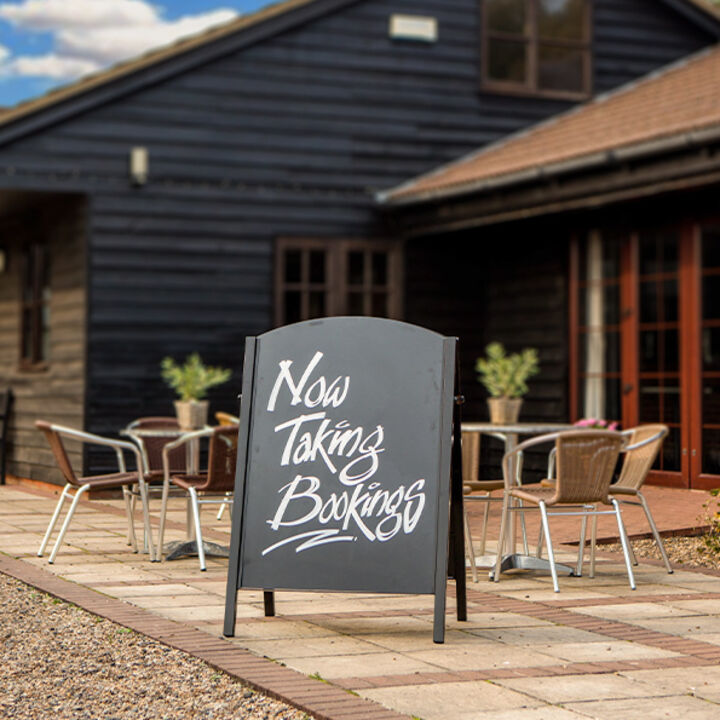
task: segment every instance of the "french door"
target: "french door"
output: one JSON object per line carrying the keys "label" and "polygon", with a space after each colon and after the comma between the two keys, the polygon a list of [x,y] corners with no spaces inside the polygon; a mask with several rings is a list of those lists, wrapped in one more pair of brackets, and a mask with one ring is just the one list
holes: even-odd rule
{"label": "french door", "polygon": [[571,251],[571,365],[571,403],[574,417],[598,417],[620,421],[625,429],[643,423],[664,423],[670,431],[651,475],[653,481],[678,487],[709,488],[720,486],[720,222],[700,224],[692,223],[633,231],[591,231],[586,238],[574,240]]}

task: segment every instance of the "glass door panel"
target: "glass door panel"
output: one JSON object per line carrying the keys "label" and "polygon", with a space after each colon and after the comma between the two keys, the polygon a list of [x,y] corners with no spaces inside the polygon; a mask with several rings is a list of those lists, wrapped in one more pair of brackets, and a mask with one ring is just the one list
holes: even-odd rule
{"label": "glass door panel", "polygon": [[720,226],[703,228],[701,236],[701,343],[701,440],[702,446],[700,472],[704,474],[713,474],[720,475]]}
{"label": "glass door panel", "polygon": [[665,423],[671,430],[654,467],[660,471],[681,472],[682,466],[681,404],[679,317],[679,272],[678,257],[679,233],[662,231],[641,233],[638,237],[638,370],[638,418],[640,423]]}

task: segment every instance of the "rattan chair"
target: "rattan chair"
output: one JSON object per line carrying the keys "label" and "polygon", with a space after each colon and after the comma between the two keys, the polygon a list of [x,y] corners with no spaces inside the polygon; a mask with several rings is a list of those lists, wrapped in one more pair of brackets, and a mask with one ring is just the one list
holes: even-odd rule
{"label": "rattan chair", "polygon": [[[125,429],[126,434],[140,447],[143,457],[147,479],[152,482],[162,482],[163,476],[163,469],[162,452],[165,445],[177,436],[172,435],[164,436],[148,436],[142,434],[143,430],[160,430],[167,429],[173,431],[179,430],[179,424],[177,418],[173,416],[150,416],[138,418],[130,423]],[[186,457],[185,446],[176,449],[170,456],[171,468],[175,471],[181,472],[186,469]],[[141,432],[137,434],[132,433],[137,430]]]}
{"label": "rattan chair", "polygon": [[[187,492],[190,498],[200,567],[203,572],[206,567],[199,510],[201,504],[215,503],[232,504],[231,492],[234,487],[238,433],[237,426],[219,426],[211,429],[187,433],[177,440],[167,444],[163,450],[164,477],[158,545],[162,553],[169,491],[171,484]],[[186,443],[199,441],[203,438],[209,438],[208,465],[207,471],[194,474],[172,472],[170,464],[170,455],[172,451]]]}
{"label": "rattan chair", "polygon": [[[494,574],[494,581],[499,581],[504,546],[511,511],[540,510],[543,534],[546,541],[554,591],[559,591],[552,541],[548,520],[549,516],[583,516],[583,528],[587,517],[602,514],[614,514],[616,517],[631,589],[635,589],[627,538],[618,501],[609,495],[610,482],[625,439],[620,433],[600,430],[573,430],[536,437],[524,442],[502,458],[506,484],[503,496],[503,508],[498,553]],[[523,486],[521,482],[524,450],[548,442],[554,442],[555,487],[548,487],[537,484]],[[597,510],[597,504],[612,505],[613,510]],[[516,473],[513,479],[510,474],[513,459]],[[582,532],[580,554],[582,558],[584,536]],[[518,500],[528,504],[518,505]],[[538,557],[542,547],[538,545]]]}
{"label": "rattan chair", "polygon": [[[649,526],[668,573],[673,573],[664,545],[646,500],[640,489],[644,483],[651,469],[669,431],[666,425],[659,424],[649,424],[630,429],[622,433],[628,443],[623,449],[624,457],[618,481],[610,486],[609,492],[619,503],[643,507]],[[590,577],[594,577],[595,565],[595,551],[597,532],[597,519],[593,518],[591,532]],[[633,564],[638,564],[630,544],[630,551]]]}
{"label": "rattan chair", "polygon": [[219,426],[230,426],[235,425],[236,427],[239,423],[239,417],[223,411],[219,411],[214,414]]}
{"label": "rattan chair", "polygon": [[[71,497],[70,492],[75,491],[71,504],[49,559],[49,563],[53,563],[64,538],[81,496],[92,489],[122,489],[125,501],[128,520],[128,542],[136,553],[138,549],[134,529],[134,516],[132,499],[135,487],[141,498],[144,520],[145,537],[149,547],[150,558],[154,559],[154,550],[150,528],[147,497],[147,488],[143,470],[143,459],[140,449],[133,443],[103,437],[42,421],[36,421],[35,426],[44,433],[66,482],[37,554],[42,557],[58,520],[65,500]],[[106,446],[115,450],[118,467],[118,472],[94,476],[78,477],[73,470],[63,443],[64,438],[90,445]],[[137,471],[126,471],[124,451],[131,452],[135,456]]]}

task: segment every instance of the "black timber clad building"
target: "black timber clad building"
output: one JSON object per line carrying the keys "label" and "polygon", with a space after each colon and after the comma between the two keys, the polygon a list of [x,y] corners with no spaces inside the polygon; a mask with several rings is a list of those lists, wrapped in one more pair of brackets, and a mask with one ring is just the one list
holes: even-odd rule
{"label": "black timber clad building", "polygon": [[[169,414],[172,396],[158,376],[161,357],[199,351],[207,362],[233,367],[234,380],[213,395],[214,409],[232,410],[239,387],[244,340],[279,323],[313,315],[358,312],[390,315],[461,337],[470,414],[482,415],[480,390],[472,377],[472,361],[489,339],[539,346],[544,368],[527,402],[527,417],[556,420],[567,416],[565,238],[555,237],[552,226],[536,225],[533,236],[468,237],[444,246],[425,240],[405,242],[377,208],[375,193],[568,109],[583,98],[504,92],[482,87],[481,12],[479,0],[291,0],[15,108],[0,116],[0,213],[5,270],[0,277],[0,385],[14,388],[16,399],[8,470],[18,476],[53,481],[60,479],[32,421],[39,417],[110,435],[138,415]],[[590,95],[609,90],[717,41],[719,22],[692,0],[593,0],[590,4]],[[389,37],[389,18],[397,14],[436,20],[437,38],[431,42]],[[130,151],[145,147],[150,169],[145,184],[134,183],[128,173]]]}

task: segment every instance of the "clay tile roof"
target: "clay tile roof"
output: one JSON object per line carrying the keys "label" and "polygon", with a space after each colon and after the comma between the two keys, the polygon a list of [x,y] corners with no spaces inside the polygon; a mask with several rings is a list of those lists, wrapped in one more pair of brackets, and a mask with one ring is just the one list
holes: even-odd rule
{"label": "clay tile roof", "polygon": [[408,203],[480,190],[484,186],[519,182],[539,175],[540,169],[559,164],[571,167],[607,162],[624,148],[647,145],[720,124],[720,46],[716,46],[672,65],[523,132],[519,133],[380,195],[380,200],[391,203]]}

